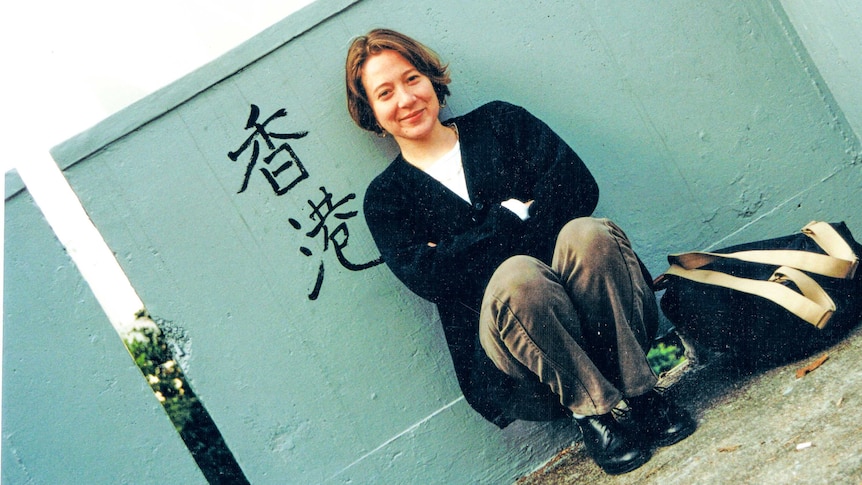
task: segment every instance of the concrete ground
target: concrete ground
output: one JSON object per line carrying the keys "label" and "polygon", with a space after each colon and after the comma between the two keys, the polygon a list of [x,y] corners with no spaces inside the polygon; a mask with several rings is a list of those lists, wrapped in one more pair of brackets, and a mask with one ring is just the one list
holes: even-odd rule
{"label": "concrete ground", "polygon": [[[662,379],[669,386],[668,395],[693,413],[698,421],[699,428],[692,436],[675,445],[657,450],[647,464],[627,475],[607,476],[586,454],[581,441],[567,448],[542,468],[517,481],[519,485],[608,484],[786,484],[862,484],[862,328],[858,328],[843,341],[808,358],[775,368],[753,372],[737,370],[726,355],[700,353],[695,360],[681,366]],[[820,366],[801,377],[796,373],[824,355],[829,357]]]}

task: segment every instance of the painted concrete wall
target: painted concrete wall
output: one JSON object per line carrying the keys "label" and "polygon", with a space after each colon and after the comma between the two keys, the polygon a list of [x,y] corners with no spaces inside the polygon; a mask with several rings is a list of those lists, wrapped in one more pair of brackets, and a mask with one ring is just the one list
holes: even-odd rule
{"label": "painted concrete wall", "polygon": [[[426,41],[451,63],[454,92],[447,111],[457,115],[495,98],[523,105],[554,127],[586,161],[604,190],[598,212],[621,223],[654,273],[663,270],[666,253],[792,232],[811,219],[844,220],[861,234],[860,187],[859,142],[794,31],[778,2],[654,2],[571,2],[564,8],[548,2],[436,1],[407,9],[395,0],[320,0],[228,55],[54,150],[55,156],[152,314],[182,327],[188,336],[185,372],[252,483],[507,483],[545,460],[576,437],[571,425],[516,423],[502,432],[480,419],[464,401],[457,386],[434,308],[412,295],[382,266],[349,269],[378,257],[361,215],[363,188],[393,155],[393,147],[355,128],[344,110],[343,61],[349,39],[379,25],[393,27]],[[283,108],[287,113],[267,125],[271,132],[297,134],[289,143],[297,159],[270,184],[258,169],[270,166],[258,159],[242,192],[251,149],[230,160],[251,133],[245,129],[253,105],[259,107],[261,121]],[[313,230],[324,214],[315,212],[327,193],[345,219],[325,218],[332,240]],[[281,150],[271,167],[288,161]],[[281,196],[275,192],[302,178]],[[317,299],[308,298],[322,280]],[[261,158],[272,151],[261,144]]]}
{"label": "painted concrete wall", "polygon": [[817,68],[830,92],[841,108],[841,112],[846,118],[858,137],[862,132],[862,90],[859,83],[862,78],[862,27],[862,4],[852,0],[782,0],[782,6],[804,46]]}
{"label": "painted concrete wall", "polygon": [[27,193],[23,193],[6,202],[4,299],[3,376],[2,482],[6,484],[115,483],[206,483],[190,454],[82,278]]}

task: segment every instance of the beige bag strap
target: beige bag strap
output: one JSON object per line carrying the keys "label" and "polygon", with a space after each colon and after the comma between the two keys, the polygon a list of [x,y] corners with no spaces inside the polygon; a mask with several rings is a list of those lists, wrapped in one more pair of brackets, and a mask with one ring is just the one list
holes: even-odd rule
{"label": "beige bag strap", "polygon": [[[800,230],[815,241],[825,252],[831,256],[848,261],[854,262],[858,267],[858,257],[843,237],[828,223],[820,221],[812,221]],[[852,274],[849,278],[853,278]]]}
{"label": "beige bag strap", "polygon": [[[818,283],[801,271],[788,267],[781,267],[777,269],[769,280],[765,281],[742,278],[711,270],[687,269],[677,265],[671,265],[665,274],[673,275],[703,284],[727,288],[764,298],[781,306],[804,321],[820,329],[825,327],[836,308],[834,302]],[[801,294],[780,283],[790,280],[801,290]]]}
{"label": "beige bag strap", "polygon": [[852,280],[859,263],[858,257],[839,233],[828,223],[814,221],[805,226],[802,231],[823,249],[827,254],[823,254],[794,250],[753,250],[730,253],[692,252],[669,255],[669,262],[687,269],[695,269],[720,259],[730,259],[781,266],[786,266],[821,275]]}

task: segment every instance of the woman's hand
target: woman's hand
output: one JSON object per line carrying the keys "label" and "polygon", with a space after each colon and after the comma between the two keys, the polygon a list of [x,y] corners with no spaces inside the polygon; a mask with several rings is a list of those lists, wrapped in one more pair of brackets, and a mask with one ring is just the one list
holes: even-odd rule
{"label": "woman's hand", "polygon": [[525,202],[513,198],[505,201],[501,202],[501,205],[516,215],[522,220],[526,220],[529,219],[529,208],[533,201],[534,200],[529,200]]}

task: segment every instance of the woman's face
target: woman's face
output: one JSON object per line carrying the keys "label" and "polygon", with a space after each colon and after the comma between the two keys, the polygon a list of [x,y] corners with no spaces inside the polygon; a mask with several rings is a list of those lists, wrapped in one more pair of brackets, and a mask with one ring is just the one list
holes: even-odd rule
{"label": "woman's face", "polygon": [[438,117],[440,106],[436,93],[429,78],[422,74],[400,54],[391,50],[385,50],[367,59],[362,69],[361,80],[376,119],[380,126],[399,140],[421,141],[429,136],[439,122]]}

